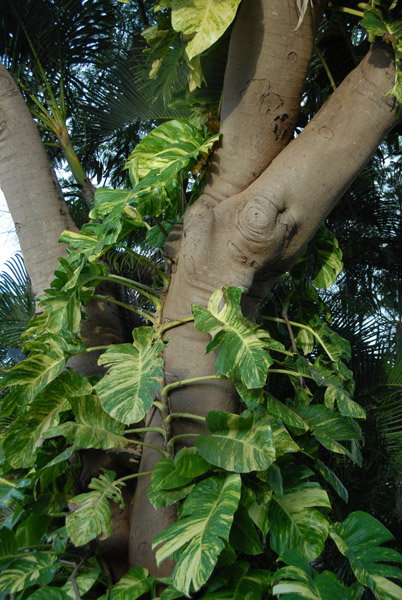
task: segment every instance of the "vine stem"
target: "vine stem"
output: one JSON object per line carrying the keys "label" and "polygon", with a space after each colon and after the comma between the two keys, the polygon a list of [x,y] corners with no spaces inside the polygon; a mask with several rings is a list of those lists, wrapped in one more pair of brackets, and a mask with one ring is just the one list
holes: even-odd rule
{"label": "vine stem", "polygon": [[151,469],[150,471],[146,471],[139,473],[134,473],[123,477],[118,479],[115,483],[119,483],[136,478],[143,476],[151,475],[153,471]]}
{"label": "vine stem", "polygon": [[161,328],[162,334],[172,328],[194,321],[194,317],[188,317],[180,320],[174,321],[173,321],[162,326]]}
{"label": "vine stem", "polygon": [[[294,353],[298,354],[298,351],[292,327],[289,320],[285,307],[278,293],[274,289],[274,294],[281,307],[281,312],[286,324]],[[301,375],[300,380],[300,384],[302,389],[306,387],[303,377]]]}
{"label": "vine stem", "polygon": [[105,345],[103,346],[96,346],[88,348],[87,348],[85,352],[88,353],[94,351],[108,350],[109,349],[113,347],[113,345]]}
{"label": "vine stem", "polygon": [[[169,458],[169,453],[165,450],[157,446],[138,440],[135,440],[135,444],[137,444],[146,447],[156,450],[162,454],[165,458]],[[130,440],[130,442],[133,442],[133,440]]]}
{"label": "vine stem", "polygon": [[202,416],[189,413],[170,413],[167,417],[166,421],[167,420],[170,424],[170,421],[176,418],[182,418],[195,420],[199,420],[205,422],[206,418]]}
{"label": "vine stem", "polygon": [[134,290],[145,297],[153,303],[157,312],[161,311],[162,307],[161,303],[159,299],[159,294],[155,293],[153,289],[146,286],[137,282],[134,282],[130,279],[126,278],[122,276],[114,275],[109,274],[109,275],[103,277],[99,277],[99,281],[108,281],[119,284]]}
{"label": "vine stem", "polygon": [[[300,328],[305,329],[312,333],[312,334],[317,340],[323,348],[328,356],[330,360],[335,362],[335,360],[330,353],[327,348],[321,337],[310,327],[306,325],[288,320],[289,324]],[[275,317],[270,317],[264,316],[262,320],[265,320],[282,323],[286,324],[286,320]]]}
{"label": "vine stem", "polygon": [[316,44],[314,44],[314,50],[316,53],[326,73],[330,83],[334,91],[335,91],[337,87],[335,81],[327,63],[322,53]]}
{"label": "vine stem", "polygon": [[314,380],[314,378],[313,377],[309,375],[303,374],[297,371],[293,371],[285,369],[269,369],[267,374],[271,373],[288,374],[288,375],[304,377]]}
{"label": "vine stem", "polygon": [[161,413],[162,420],[165,428],[166,433],[167,449],[172,447],[171,439],[176,439],[171,437],[171,420],[169,416],[169,408],[168,395],[171,390],[181,387],[204,381],[216,379],[225,379],[223,376],[215,374],[215,375],[204,376],[188,379],[186,379],[171,383],[163,387],[161,394],[161,403],[158,402]]}
{"label": "vine stem", "polygon": [[173,446],[176,441],[176,440],[189,437],[196,437],[200,435],[202,435],[198,433],[188,433],[184,434],[180,434],[175,436],[170,439],[167,445],[169,447]]}
{"label": "vine stem", "polygon": [[164,436],[165,436],[165,431],[163,428],[157,427],[141,427],[143,428],[130,429],[125,431],[125,435],[135,433],[155,432],[159,433]]}
{"label": "vine stem", "polygon": [[81,597],[78,587],[77,580],[76,582],[75,576],[81,566],[85,561],[87,557],[83,557],[79,563],[78,564],[68,561],[60,560],[59,562],[64,565],[66,566],[73,567],[73,570],[68,579],[71,583],[73,588],[76,600],[82,600]]}
{"label": "vine stem", "polygon": [[203,376],[187,379],[185,379],[168,384],[162,389],[161,398],[163,403],[163,398],[167,398],[170,391],[178,387],[182,387],[196,383],[209,380],[220,379],[226,380],[226,377],[218,374],[214,374],[216,375],[211,375]]}
{"label": "vine stem", "polygon": [[142,311],[141,309],[137,309],[117,300],[110,297],[96,294],[91,296],[91,299],[95,299],[113,303],[126,309],[136,313],[153,323],[153,325],[157,326],[157,321],[151,314],[146,311]]}
{"label": "vine stem", "polygon": [[155,216],[153,217],[156,225],[160,230],[164,236],[166,238],[167,238],[169,234],[167,230],[165,228],[160,220],[157,216]]}
{"label": "vine stem", "polygon": [[332,7],[331,5],[330,9],[334,12],[338,12],[350,14],[362,18],[364,17],[364,12],[362,11],[358,11],[358,10],[345,7]]}

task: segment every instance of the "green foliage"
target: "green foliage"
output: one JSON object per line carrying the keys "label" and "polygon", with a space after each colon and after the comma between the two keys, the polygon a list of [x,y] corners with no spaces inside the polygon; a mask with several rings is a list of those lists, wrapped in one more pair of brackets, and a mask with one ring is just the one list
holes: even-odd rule
{"label": "green foliage", "polygon": [[228,541],[232,520],[240,499],[241,487],[241,480],[239,474],[232,474],[225,477],[210,477],[199,483],[190,493],[182,505],[178,521],[156,536],[153,545],[164,544],[156,553],[158,563],[184,547],[177,561],[172,577],[172,584],[179,590],[188,595],[191,584],[196,592],[209,578],[216,564],[219,555],[224,548],[224,541]]}
{"label": "green foliage", "polygon": [[397,563],[402,563],[402,556],[393,549],[381,547],[383,543],[393,539],[392,534],[377,519],[366,513],[356,512],[350,514],[343,523],[337,523],[333,524],[330,534],[340,552],[348,558],[352,569],[358,581],[362,584],[370,588],[379,600],[398,599],[401,594],[400,588],[388,578],[401,578],[402,572],[397,566],[384,564],[388,562]]}
{"label": "green foliage", "polygon": [[163,375],[163,362],[159,355],[163,348],[163,343],[159,340],[153,344],[155,333],[151,327],[142,327],[133,330],[133,344],[117,345],[107,350],[99,359],[100,364],[109,366],[108,372],[96,386],[100,401],[104,409],[114,418],[125,424],[135,423],[143,419],[153,403],[154,398],[152,390],[160,390],[160,380]]}
{"label": "green foliage", "polygon": [[123,502],[120,489],[114,482],[115,473],[112,471],[105,471],[105,473],[97,478],[93,478],[88,487],[94,491],[78,495],[71,499],[70,506],[72,511],[66,518],[66,526],[68,534],[72,541],[77,546],[81,546],[98,536],[101,539],[105,539],[111,535],[111,523],[112,515],[109,503],[109,499],[123,506]]}
{"label": "green foliage", "polygon": [[192,36],[186,46],[186,50],[189,60],[202,53],[216,42],[221,36],[234,19],[236,12],[241,0],[201,0],[196,3],[190,2],[187,0],[172,0],[171,6],[172,12],[172,26],[176,31],[180,31],[187,36]]}
{"label": "green foliage", "polygon": [[[361,26],[365,28],[369,36],[371,42],[379,38],[391,44],[394,52],[397,69],[396,72],[395,84],[389,93],[393,95],[398,103],[400,105],[402,100],[402,20],[397,10],[397,2],[388,3],[381,0],[375,0],[374,2],[368,3],[360,3],[359,8],[363,9],[363,17],[361,21]],[[400,112],[400,106],[397,111]]]}
{"label": "green foliage", "polygon": [[213,293],[209,301],[207,309],[194,305],[193,310],[195,321],[195,327],[200,331],[210,333],[213,338],[207,347],[207,353],[220,347],[216,366],[217,371],[225,375],[233,381],[239,376],[242,382],[248,389],[262,387],[266,379],[268,370],[273,361],[265,349],[271,348],[275,350],[281,350],[281,345],[271,339],[267,333],[250,323],[242,316],[239,304],[241,295],[244,290],[240,288],[222,288]]}
{"label": "green foliage", "polygon": [[[356,419],[365,419],[365,410],[356,400],[349,343],[330,327],[331,315],[316,289],[330,289],[343,267],[337,239],[323,226],[309,245],[308,251],[281,283],[286,291],[281,307],[262,309],[261,324],[248,322],[240,310],[243,288],[221,287],[213,293],[206,308],[193,305],[195,329],[211,336],[206,352],[216,351],[216,373],[236,386],[243,403],[240,414],[212,411],[205,417],[209,432],[195,436],[195,446],[174,452],[175,439],[170,437],[169,386],[163,387],[164,366],[161,316],[162,290],[111,273],[107,252],[138,248],[131,238],[137,230],[147,231],[146,240],[162,247],[166,236],[196,196],[208,156],[219,136],[197,127],[196,119],[167,121],[142,138],[126,160],[132,189],[98,188],[89,221],[79,232],[65,232],[60,239],[70,245],[67,257],[61,260],[52,285],[40,301],[41,314],[34,318],[25,333],[22,347],[28,356],[4,375],[0,384],[10,392],[1,402],[0,491],[0,592],[26,600],[64,600],[81,596],[102,600],[130,600],[141,597],[156,598],[156,585],[167,585],[160,598],[166,600],[194,595],[205,600],[261,600],[265,598],[336,600],[358,600],[366,587],[380,600],[401,599],[400,553],[382,545],[393,537],[379,521],[362,511],[353,512],[341,522],[333,522],[344,510],[349,495],[336,466],[361,462],[362,432]],[[177,504],[179,518],[154,539],[158,564],[170,557],[177,562],[172,577],[158,580],[142,568],[132,568],[114,586],[96,552],[95,539],[105,540],[111,534],[113,502],[123,508],[123,487],[138,476],[136,460],[148,429],[142,422],[150,411],[160,410],[162,427],[152,429],[161,436],[161,459],[153,469],[147,496],[156,509]],[[176,81],[189,79],[190,87],[203,85],[202,55],[211,49],[233,21],[240,0],[166,0],[155,3],[159,24],[144,31],[152,79],[164,72],[166,77],[157,92],[177,108],[183,100],[168,93],[173,69],[177,67]],[[129,307],[148,323],[134,328],[131,342],[86,350],[80,335],[85,306],[97,297],[96,288],[103,280],[123,285],[143,298],[143,305]],[[379,2],[362,5],[364,15],[361,24],[372,35],[392,42],[400,66],[400,22],[394,18],[395,3],[386,11]],[[129,474],[119,477],[111,470],[91,479],[87,491],[77,490],[78,470],[86,450],[101,450],[124,457]],[[96,377],[84,378],[66,365],[72,355],[104,350],[97,362],[106,372]],[[327,569],[325,548],[331,544],[338,557],[347,560],[356,582],[346,584],[340,574]],[[399,79],[392,92],[400,102]],[[389,384],[400,385],[397,372]],[[156,267],[165,286],[167,277]]]}

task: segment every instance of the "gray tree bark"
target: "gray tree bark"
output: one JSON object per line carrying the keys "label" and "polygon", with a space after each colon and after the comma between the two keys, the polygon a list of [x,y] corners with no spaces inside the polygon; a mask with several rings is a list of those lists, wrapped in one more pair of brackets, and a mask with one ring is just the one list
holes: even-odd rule
{"label": "gray tree bark", "polygon": [[53,273],[58,264],[58,259],[65,250],[58,242],[61,232],[66,229],[77,230],[71,218],[61,193],[60,188],[37,129],[20,91],[5,67],[0,62],[0,185],[5,197],[14,222],[35,297],[42,294],[53,278]]}

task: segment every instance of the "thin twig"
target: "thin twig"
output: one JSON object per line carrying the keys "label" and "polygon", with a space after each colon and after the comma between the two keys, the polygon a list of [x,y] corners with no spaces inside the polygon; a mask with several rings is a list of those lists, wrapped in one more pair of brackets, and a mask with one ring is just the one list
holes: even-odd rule
{"label": "thin twig", "polygon": [[78,571],[86,559],[85,555],[78,564],[77,564],[73,562],[62,560],[58,561],[65,566],[73,567],[73,570],[69,577],[67,581],[71,582],[74,592],[76,600],[82,600],[78,587],[77,580],[76,582],[75,576]]}
{"label": "thin twig", "polygon": [[[282,300],[276,290],[273,290],[273,293],[279,303],[281,307],[281,313],[287,327],[292,347],[293,351],[298,354],[298,351],[292,327]],[[302,376],[300,376],[300,384],[302,389],[306,388],[306,384]]]}

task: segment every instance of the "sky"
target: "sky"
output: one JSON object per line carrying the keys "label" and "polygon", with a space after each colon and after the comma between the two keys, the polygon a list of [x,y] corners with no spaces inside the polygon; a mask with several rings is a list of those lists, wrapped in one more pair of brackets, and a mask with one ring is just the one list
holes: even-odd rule
{"label": "sky", "polygon": [[17,237],[12,219],[10,214],[3,194],[0,189],[0,272],[4,270],[4,263],[18,252],[19,246]]}

